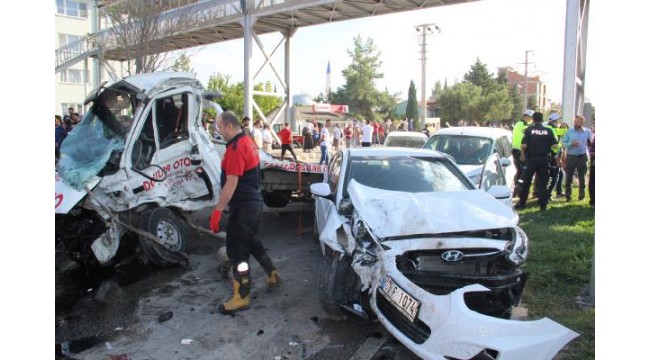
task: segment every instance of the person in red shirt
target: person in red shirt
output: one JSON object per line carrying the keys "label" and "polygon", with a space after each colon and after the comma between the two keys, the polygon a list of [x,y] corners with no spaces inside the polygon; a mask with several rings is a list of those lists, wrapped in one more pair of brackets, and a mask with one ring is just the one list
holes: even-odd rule
{"label": "person in red shirt", "polygon": [[293,155],[295,161],[297,161],[297,157],[293,149],[292,131],[290,129],[288,123],[284,123],[285,127],[278,133],[278,135],[281,141],[281,160],[284,160],[284,156],[287,150]]}
{"label": "person in red shirt", "polygon": [[212,213],[210,220],[210,229],[215,233],[220,231],[220,222],[222,213],[226,206],[230,207],[226,231],[226,252],[229,260],[233,265],[232,273],[233,289],[233,295],[232,299],[220,305],[218,311],[224,314],[231,314],[248,308],[250,304],[251,276],[248,262],[251,254],[264,270],[267,275],[266,282],[270,289],[277,286],[280,280],[275,267],[264,246],[257,235],[259,223],[263,207],[261,192],[261,185],[260,162],[258,150],[252,139],[243,132],[236,115],[229,110],[218,115],[217,126],[219,131],[227,141],[226,150],[221,163],[221,195]]}
{"label": "person in red shirt", "polygon": [[352,131],[351,126],[350,124],[347,124],[344,130],[344,132],[346,148],[351,148]]}

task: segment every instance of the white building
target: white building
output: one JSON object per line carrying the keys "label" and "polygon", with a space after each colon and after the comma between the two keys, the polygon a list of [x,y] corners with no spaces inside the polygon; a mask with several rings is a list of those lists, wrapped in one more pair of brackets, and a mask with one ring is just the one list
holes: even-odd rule
{"label": "white building", "polygon": [[[97,3],[99,2],[105,5],[107,1],[91,0],[55,0],[55,50],[60,49],[66,45],[73,44],[66,50],[73,54],[80,54],[91,48],[82,40],[87,36],[98,30],[106,27],[108,22],[106,18],[97,17]],[[59,72],[55,72],[55,96],[54,113],[62,116],[68,113],[67,108],[72,107],[75,112],[85,113],[84,100],[90,92],[98,86],[102,81],[110,79],[105,66],[100,66],[97,59],[93,57],[87,57]],[[121,77],[125,76],[125,62],[116,62],[110,61],[111,65],[117,72],[116,76]],[[96,76],[99,71],[100,75]]]}
{"label": "white building", "polygon": [[[67,114],[68,107],[74,108],[76,112],[81,113],[85,112],[83,104],[86,94],[94,88],[92,82],[94,78],[92,67],[92,59],[88,59],[71,66],[67,69],[55,74],[55,104],[54,113],[62,116]],[[94,9],[93,2],[81,0],[56,0],[55,17],[55,44],[56,48],[75,42],[92,32],[92,18]]]}

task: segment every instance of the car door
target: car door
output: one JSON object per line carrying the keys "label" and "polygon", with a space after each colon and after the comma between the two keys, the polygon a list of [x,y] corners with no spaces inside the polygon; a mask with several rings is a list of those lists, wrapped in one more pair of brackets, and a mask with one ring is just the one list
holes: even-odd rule
{"label": "car door", "polygon": [[[503,167],[501,165],[501,159],[498,153],[492,153],[488,158],[484,164],[480,182],[480,188],[487,192],[491,187],[497,185],[508,186]],[[505,199],[498,199],[503,201],[506,205],[511,206],[512,200],[512,192],[509,197]]]}
{"label": "car door", "polygon": [[[338,151],[332,158],[327,169],[327,173],[325,175],[325,181],[329,186],[332,194],[337,198],[339,181],[340,178],[343,159],[342,153]],[[321,233],[329,217],[329,215],[336,203],[330,199],[321,197],[316,197],[315,203],[316,211],[316,216],[315,221],[319,234]]]}
{"label": "car door", "polygon": [[497,139],[497,151],[502,159],[509,159],[510,165],[504,167],[505,176],[507,185],[513,187],[513,181],[516,171],[514,164],[514,160],[512,156],[512,141],[508,136],[504,135]]}
{"label": "car door", "polygon": [[153,97],[142,111],[134,132],[128,141],[129,146],[126,150],[126,169],[130,184],[134,184],[133,191],[138,203],[154,202],[162,206],[171,205],[191,209],[190,202],[217,202],[219,189],[218,182],[219,171],[217,162],[218,158],[214,151],[215,159],[202,158],[209,149],[204,143],[210,139],[206,136],[200,136],[196,129],[202,126],[196,123],[200,109],[200,97],[188,87],[167,91]]}

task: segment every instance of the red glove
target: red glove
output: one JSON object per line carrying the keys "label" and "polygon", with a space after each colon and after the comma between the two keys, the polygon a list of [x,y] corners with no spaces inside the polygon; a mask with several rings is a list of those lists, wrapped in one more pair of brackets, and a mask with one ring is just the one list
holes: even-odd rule
{"label": "red glove", "polygon": [[220,230],[220,222],[222,214],[222,211],[221,211],[214,209],[211,216],[210,221],[210,228],[213,232],[218,233]]}

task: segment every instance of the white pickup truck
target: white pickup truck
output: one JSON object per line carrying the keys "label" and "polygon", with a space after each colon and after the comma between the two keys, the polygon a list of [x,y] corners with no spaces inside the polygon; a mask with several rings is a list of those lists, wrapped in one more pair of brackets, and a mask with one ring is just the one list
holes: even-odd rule
{"label": "white pickup truck", "polygon": [[[201,121],[204,107],[215,105],[214,101],[221,96],[218,92],[205,90],[191,73],[150,73],[130,76],[109,86],[103,84],[85,100],[92,105],[84,118],[64,140],[55,175],[56,246],[68,257],[86,267],[113,265],[117,254],[140,252],[145,260],[160,266],[172,265],[188,260],[185,251],[189,227],[184,215],[189,212],[215,206],[220,196],[220,165],[225,143],[211,140]],[[310,183],[322,182],[325,166],[277,160],[260,150],[260,167],[262,171],[262,193],[267,207],[285,206],[296,193],[307,198]]]}

